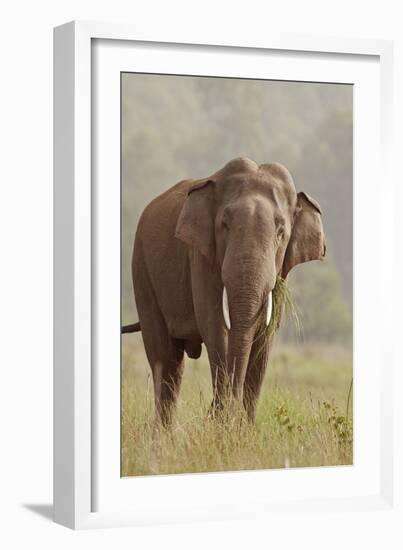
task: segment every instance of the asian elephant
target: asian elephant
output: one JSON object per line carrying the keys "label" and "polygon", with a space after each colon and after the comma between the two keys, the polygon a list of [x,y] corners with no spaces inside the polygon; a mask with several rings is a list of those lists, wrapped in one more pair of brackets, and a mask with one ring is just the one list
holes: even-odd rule
{"label": "asian elephant", "polygon": [[170,423],[180,387],[184,364],[184,351],[190,358],[199,358],[203,342],[208,354],[213,385],[213,411],[224,403],[227,395],[244,405],[249,420],[254,421],[257,401],[264,377],[272,339],[267,337],[263,345],[255,340],[260,321],[269,324],[273,306],[272,292],[278,277],[285,279],[292,268],[301,263],[322,258],[325,254],[325,240],[319,204],[304,192],[296,192],[291,175],[285,167],[277,163],[259,165],[245,157],[229,161],[221,170],[206,179],[181,181],[154,199],[143,211],[137,229],[132,260],[132,273],[135,297],[140,323],[123,327],[122,332],[142,331],[146,353],[152,370],[157,415],[165,426]]}

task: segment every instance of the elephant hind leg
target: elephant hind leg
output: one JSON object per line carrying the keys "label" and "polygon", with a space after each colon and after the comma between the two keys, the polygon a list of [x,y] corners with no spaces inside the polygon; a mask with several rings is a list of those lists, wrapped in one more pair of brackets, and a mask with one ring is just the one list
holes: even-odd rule
{"label": "elephant hind leg", "polygon": [[174,412],[181,384],[184,367],[184,352],[183,345],[178,341],[171,339],[164,354],[156,355],[150,362],[153,376],[156,410],[158,418],[165,427],[168,427],[172,422]]}
{"label": "elephant hind leg", "polygon": [[172,338],[168,333],[165,323],[158,316],[155,311],[155,315],[151,321],[148,318],[143,324],[143,340],[148,360],[151,368],[153,380],[155,404],[157,418],[165,427],[171,424],[181,384],[184,367],[184,345],[182,341]]}
{"label": "elephant hind leg", "polygon": [[171,337],[155,296],[154,291],[140,256],[134,264],[133,277],[135,284],[135,296],[145,350],[152,372],[157,422],[161,421],[163,425],[167,426],[171,423],[181,383],[184,364],[184,342]]}

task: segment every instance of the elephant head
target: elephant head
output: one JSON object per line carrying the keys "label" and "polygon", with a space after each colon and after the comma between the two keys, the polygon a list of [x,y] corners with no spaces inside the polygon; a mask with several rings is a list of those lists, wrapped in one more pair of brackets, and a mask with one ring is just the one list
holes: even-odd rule
{"label": "elephant head", "polygon": [[319,204],[304,192],[297,193],[291,176],[287,169],[278,163],[259,165],[248,159],[235,159],[211,177],[195,182],[190,189],[178,220],[176,230],[176,237],[198,250],[220,274],[222,285],[222,321],[229,331],[228,362],[236,377],[244,378],[258,319],[263,311],[269,324],[272,308],[272,292],[278,276],[285,278],[293,267],[301,263],[322,258],[325,254],[325,241]]}

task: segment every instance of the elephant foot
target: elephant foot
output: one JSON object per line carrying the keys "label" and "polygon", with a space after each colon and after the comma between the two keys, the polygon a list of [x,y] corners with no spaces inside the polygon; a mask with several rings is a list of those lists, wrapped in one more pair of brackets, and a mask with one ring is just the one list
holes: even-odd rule
{"label": "elephant foot", "polygon": [[224,410],[224,404],[222,400],[217,399],[213,399],[209,407],[207,414],[207,418],[210,419],[217,418],[217,417],[222,415],[222,411]]}
{"label": "elephant foot", "polygon": [[213,399],[207,414],[207,418],[216,420],[225,424],[229,422],[232,426],[238,418],[240,425],[252,423],[253,425],[253,420],[249,418],[242,401],[241,401],[231,396],[221,399]]}

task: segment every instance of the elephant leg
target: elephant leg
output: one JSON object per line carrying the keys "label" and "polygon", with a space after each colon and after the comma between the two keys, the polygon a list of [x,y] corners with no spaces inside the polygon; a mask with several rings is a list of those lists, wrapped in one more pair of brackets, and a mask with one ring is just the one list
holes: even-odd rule
{"label": "elephant leg", "polygon": [[227,346],[227,337],[220,326],[217,330],[211,331],[209,337],[205,343],[207,349],[209,360],[212,380],[213,398],[209,411],[209,414],[213,414],[218,410],[222,409],[225,399],[229,396],[230,388],[230,382],[226,364]]}
{"label": "elephant leg", "polygon": [[225,355],[224,358],[215,350],[208,353],[212,380],[213,398],[210,406],[209,413],[213,415],[218,410],[222,409],[229,386],[226,382],[227,374],[225,364]]}
{"label": "elephant leg", "polygon": [[141,278],[137,277],[136,298],[145,350],[152,371],[156,412],[158,420],[166,427],[171,423],[181,383],[184,366],[184,342],[171,337],[150,285],[143,272]]}
{"label": "elephant leg", "polygon": [[261,339],[257,339],[253,343],[248,364],[244,385],[243,402],[249,421],[253,423],[256,417],[256,410],[258,397],[259,397],[265,374],[269,357],[270,347],[270,343],[262,343]]}
{"label": "elephant leg", "polygon": [[173,339],[169,335],[165,326],[154,319],[153,323],[152,330],[148,330],[147,323],[142,324],[143,337],[145,348],[152,372],[157,420],[167,427],[171,424],[181,384],[184,367],[184,347],[182,341]]}
{"label": "elephant leg", "polygon": [[157,415],[163,426],[168,427],[172,422],[174,412],[181,384],[184,367],[184,349],[180,342],[171,339],[164,353],[156,355],[152,361],[152,368],[154,387],[156,411]]}

